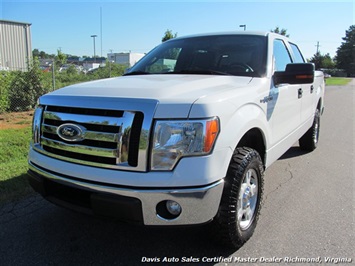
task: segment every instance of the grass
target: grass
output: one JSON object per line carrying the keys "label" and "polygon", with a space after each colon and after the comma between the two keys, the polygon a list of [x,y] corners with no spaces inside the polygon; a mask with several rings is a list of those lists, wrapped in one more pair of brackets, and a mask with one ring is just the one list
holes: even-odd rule
{"label": "grass", "polygon": [[330,77],[332,78],[327,78],[326,81],[326,85],[331,86],[339,86],[348,84],[351,80],[352,79],[346,78],[342,78],[334,77]]}
{"label": "grass", "polygon": [[0,205],[23,197],[31,193],[32,191],[28,184],[26,176],[27,168],[27,157],[31,135],[31,126],[19,129],[6,129],[0,130]]}

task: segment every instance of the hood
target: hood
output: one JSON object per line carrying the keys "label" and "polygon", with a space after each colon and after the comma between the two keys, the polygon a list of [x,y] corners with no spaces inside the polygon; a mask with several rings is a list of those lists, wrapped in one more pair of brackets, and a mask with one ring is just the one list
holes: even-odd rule
{"label": "hood", "polygon": [[249,77],[221,76],[209,75],[183,75],[168,74],[164,75],[148,75],[126,76],[89,82],[68,86],[50,93],[49,97],[55,96],[76,97],[82,97],[91,98],[93,102],[98,98],[116,98],[119,100],[141,101],[145,99],[148,101],[154,100],[158,103],[155,117],[161,117],[170,118],[168,117],[180,118],[187,117],[193,103],[199,99],[208,96],[219,93],[223,91],[233,89],[247,85],[253,79]]}

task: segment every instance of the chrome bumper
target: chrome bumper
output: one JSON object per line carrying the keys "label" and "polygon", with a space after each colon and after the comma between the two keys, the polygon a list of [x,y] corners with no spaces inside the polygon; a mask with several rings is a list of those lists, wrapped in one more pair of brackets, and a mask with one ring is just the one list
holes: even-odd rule
{"label": "chrome bumper", "polygon": [[[66,176],[43,169],[34,164],[29,161],[29,172],[33,181],[37,181],[41,178],[47,179],[68,187],[76,188],[80,190],[92,192],[96,194],[110,195],[111,198],[118,197],[125,197],[137,199],[141,202],[141,210],[144,225],[189,225],[206,223],[215,217],[217,213],[222,195],[224,183],[223,179],[211,184],[202,187],[194,188],[126,188],[111,186],[107,184],[91,183]],[[159,203],[168,200],[172,200],[177,202],[181,205],[182,211],[180,215],[174,219],[164,219],[157,214],[156,208]]]}

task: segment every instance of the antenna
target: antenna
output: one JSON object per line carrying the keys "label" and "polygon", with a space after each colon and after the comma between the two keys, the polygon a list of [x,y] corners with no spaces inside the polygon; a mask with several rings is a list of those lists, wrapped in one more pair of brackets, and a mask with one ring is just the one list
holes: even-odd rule
{"label": "antenna", "polygon": [[100,7],[100,33],[101,47],[101,59],[102,57],[102,7]]}

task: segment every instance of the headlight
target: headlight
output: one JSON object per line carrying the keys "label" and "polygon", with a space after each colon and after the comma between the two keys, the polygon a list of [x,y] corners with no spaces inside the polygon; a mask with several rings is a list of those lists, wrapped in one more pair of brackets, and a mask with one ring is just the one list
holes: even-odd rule
{"label": "headlight", "polygon": [[219,121],[217,117],[205,120],[172,121],[156,121],[154,129],[153,145],[151,155],[151,170],[172,170],[181,157],[188,156],[192,156],[205,155],[211,152],[218,134],[219,132]]}

